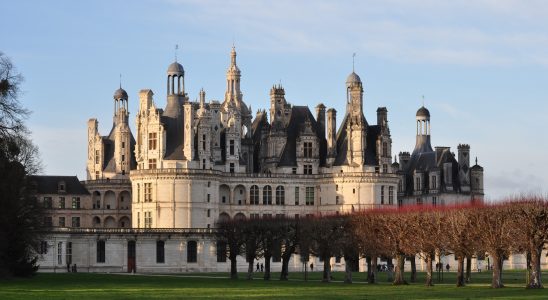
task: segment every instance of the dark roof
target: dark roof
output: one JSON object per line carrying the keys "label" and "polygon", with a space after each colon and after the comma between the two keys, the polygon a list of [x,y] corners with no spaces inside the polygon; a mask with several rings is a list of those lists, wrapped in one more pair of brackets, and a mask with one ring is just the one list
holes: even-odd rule
{"label": "dark roof", "polygon": [[[362,114],[362,121],[366,126],[366,139],[365,162],[366,165],[378,165],[377,154],[377,144],[376,142],[380,133],[380,126],[376,125],[368,126],[364,116]],[[350,120],[348,114],[346,114],[339,128],[337,135],[336,148],[337,146],[337,155],[334,162],[334,166],[348,165],[347,156],[348,145],[347,136],[347,124]]]}
{"label": "dark roof", "polygon": [[420,107],[416,114],[417,117],[421,116],[424,117],[430,117],[430,115],[429,110],[424,107],[423,105],[421,108]]}
{"label": "dark roof", "polygon": [[65,192],[61,194],[84,195],[89,195],[89,192],[76,176],[51,176],[36,175],[28,177],[29,183],[36,188],[36,194],[59,194],[59,183],[64,182],[65,184]]}
{"label": "dark roof", "polygon": [[161,121],[164,127],[166,134],[165,138],[166,140],[166,146],[164,159],[169,160],[180,160],[184,159],[183,151],[184,135],[184,119],[182,111],[182,103],[178,96],[168,96],[168,103],[164,112],[161,118]]}
{"label": "dark roof", "polygon": [[318,137],[320,146],[319,152],[320,156],[320,166],[326,165],[325,164],[327,148],[327,143],[322,129],[321,129],[319,124],[315,119],[307,106],[293,106],[291,113],[290,120],[286,128],[287,140],[278,164],[278,166],[297,166],[296,157],[296,148],[297,138],[301,135],[301,131],[305,129],[306,123],[309,122],[313,133]]}

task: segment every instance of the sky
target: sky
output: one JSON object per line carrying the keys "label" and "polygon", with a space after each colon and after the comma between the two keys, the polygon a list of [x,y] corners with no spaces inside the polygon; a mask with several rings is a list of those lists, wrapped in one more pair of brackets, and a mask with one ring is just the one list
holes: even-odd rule
{"label": "sky", "polygon": [[0,0],[0,50],[11,59],[25,79],[20,100],[32,113],[27,120],[33,139],[40,149],[45,175],[75,175],[84,180],[87,152],[87,119],[98,118],[100,134],[107,135],[111,129],[113,113],[113,93],[121,83],[129,95],[130,121],[134,129],[140,89],[153,89],[157,106],[165,108],[166,98],[165,84],[167,67],[176,58],[185,67],[185,89],[193,101],[202,87],[208,100],[223,100],[226,70],[232,45],[236,46],[245,102],[255,111],[269,108],[269,91],[273,84],[283,84],[287,101],[295,105],[307,105],[312,109],[320,102],[337,110],[339,123],[345,112],[345,79],[353,70],[353,53],[356,53],[354,67],[364,83],[364,111],[369,124],[376,124],[376,107],[387,107],[393,143],[393,156],[402,151],[412,151],[415,143],[415,113],[423,103],[431,112],[432,146],[450,146],[455,153],[458,143],[471,144],[471,154],[484,169],[486,198],[493,200],[524,193],[547,193],[548,178],[548,62],[548,2],[540,0],[462,0],[302,1],[289,0],[263,1],[161,0],[150,1],[21,1]]}

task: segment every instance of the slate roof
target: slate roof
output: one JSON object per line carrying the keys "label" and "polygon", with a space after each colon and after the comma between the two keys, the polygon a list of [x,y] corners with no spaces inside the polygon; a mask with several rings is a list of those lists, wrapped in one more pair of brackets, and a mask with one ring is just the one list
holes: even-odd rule
{"label": "slate roof", "polygon": [[89,192],[76,176],[52,176],[34,175],[28,177],[29,183],[35,186],[38,194],[59,194],[59,183],[64,181],[65,185],[65,194],[82,195],[89,195]]}
{"label": "slate roof", "polygon": [[[348,165],[349,163],[347,159],[348,142],[347,139],[347,124],[349,120],[348,114],[346,114],[339,128],[337,135],[336,145],[337,149],[337,155],[335,158],[334,165],[337,166],[344,165]],[[377,144],[376,142],[380,133],[380,126],[376,125],[371,125],[373,126],[366,125],[366,140],[365,161],[365,165],[378,165],[377,154]],[[368,124],[363,115],[362,116],[362,121],[364,124]]]}
{"label": "slate roof", "polygon": [[166,134],[166,145],[164,159],[169,160],[180,160],[184,159],[183,151],[184,135],[184,119],[182,111],[182,105],[179,101],[178,97],[175,97],[168,99],[168,103],[164,112],[161,118],[161,121],[164,127]]}

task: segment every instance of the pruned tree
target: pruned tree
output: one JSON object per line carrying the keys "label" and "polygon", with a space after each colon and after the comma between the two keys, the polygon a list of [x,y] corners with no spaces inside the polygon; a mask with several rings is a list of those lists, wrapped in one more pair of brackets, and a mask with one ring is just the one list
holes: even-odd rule
{"label": "pruned tree", "polygon": [[237,256],[241,254],[242,252],[244,241],[244,233],[241,225],[242,221],[234,220],[220,220],[217,224],[217,230],[216,230],[218,238],[219,239],[225,242],[228,247],[228,257],[230,261],[230,279],[238,279],[237,266]]}
{"label": "pruned tree", "polygon": [[330,262],[331,258],[340,252],[343,234],[342,218],[337,216],[325,216],[323,217],[316,217],[309,220],[315,230],[311,231],[312,246],[311,249],[314,254],[323,260],[323,271],[322,282],[331,282],[331,267]]}
{"label": "pruned tree", "polygon": [[249,280],[253,279],[253,275],[254,265],[255,259],[262,256],[262,240],[263,231],[264,227],[261,225],[259,220],[241,220],[242,232],[242,238],[246,259],[248,263],[248,267],[247,278]]}
{"label": "pruned tree", "polygon": [[282,252],[281,256],[282,260],[282,268],[280,274],[280,280],[288,280],[289,268],[289,263],[292,256],[296,251],[297,245],[299,238],[299,228],[300,220],[296,219],[291,219],[285,218],[280,221],[280,245],[282,248]]}
{"label": "pruned tree", "polygon": [[372,284],[377,282],[377,260],[382,254],[382,247],[381,242],[383,238],[383,235],[379,227],[380,218],[379,214],[371,210],[367,211],[361,212],[352,215],[353,224],[353,232],[356,237],[356,244],[362,256],[366,258],[369,262],[368,263],[367,278],[368,282]]}
{"label": "pruned tree", "polygon": [[515,228],[518,232],[516,236],[519,246],[526,251],[529,257],[528,276],[527,288],[543,288],[541,273],[541,254],[545,244],[548,242],[548,203],[546,198],[538,195],[533,195],[529,196],[522,196],[514,200],[517,202],[511,204],[513,215],[512,219],[516,221]]}
{"label": "pruned tree", "polygon": [[385,246],[386,256],[396,257],[396,264],[393,284],[398,285],[407,284],[407,282],[404,278],[404,273],[405,257],[413,252],[412,249],[410,236],[408,212],[399,210],[397,211],[386,211],[382,212],[382,217],[380,220],[379,224],[385,237],[384,242]]}
{"label": "pruned tree", "polygon": [[341,217],[342,226],[341,247],[341,251],[345,261],[345,283],[353,283],[352,273],[354,267],[358,265],[360,252],[357,246],[359,237],[355,233],[355,229],[354,227],[356,224],[352,219],[350,215],[345,215]]}

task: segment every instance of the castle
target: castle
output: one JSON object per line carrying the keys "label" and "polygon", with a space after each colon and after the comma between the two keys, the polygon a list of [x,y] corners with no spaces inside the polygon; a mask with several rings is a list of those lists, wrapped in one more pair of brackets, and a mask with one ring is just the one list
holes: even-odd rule
{"label": "castle", "polygon": [[[87,180],[81,183],[84,192],[75,178],[36,176],[38,192],[44,200],[50,202],[59,197],[78,198],[78,205],[49,205],[48,223],[54,226],[54,241],[45,245],[67,250],[70,242],[71,262],[75,260],[74,249],[77,242],[81,253],[88,253],[78,262],[90,270],[135,270],[136,263],[143,270],[182,271],[190,265],[192,270],[222,270],[222,259],[211,231],[220,219],[273,218],[282,216],[296,218],[312,215],[337,214],[375,208],[394,208],[408,204],[441,205],[468,203],[483,200],[483,169],[478,165],[470,166],[470,146],[463,144],[458,146],[458,160],[448,147],[432,147],[430,143],[430,112],[423,106],[416,114],[417,140],[414,152],[399,152],[399,163],[392,160],[392,143],[386,107],[378,107],[376,125],[370,124],[364,116],[364,89],[360,77],[353,71],[346,79],[346,110],[338,126],[336,110],[318,103],[313,114],[307,106],[296,106],[289,103],[282,85],[274,85],[270,91],[270,111],[258,110],[254,118],[250,106],[245,103],[241,89],[241,72],[237,64],[237,55],[233,46],[226,76],[226,90],[223,102],[207,101],[205,90],[199,91],[199,101],[191,102],[185,90],[185,70],[177,61],[168,66],[166,82],[167,102],[165,109],[157,107],[151,89],[140,90],[135,138],[129,127],[128,93],[120,87],[114,94],[114,117],[112,131],[106,136],[100,136],[97,119],[88,120]],[[180,251],[187,253],[187,261],[166,264],[165,253],[178,257]],[[155,247],[158,254],[161,241],[162,262],[144,259]],[[63,264],[67,261],[55,256],[47,265]],[[109,252],[116,253],[108,267],[104,265]],[[72,182],[73,190],[81,193],[75,196],[64,182]],[[201,265],[191,265],[201,260]]]}

